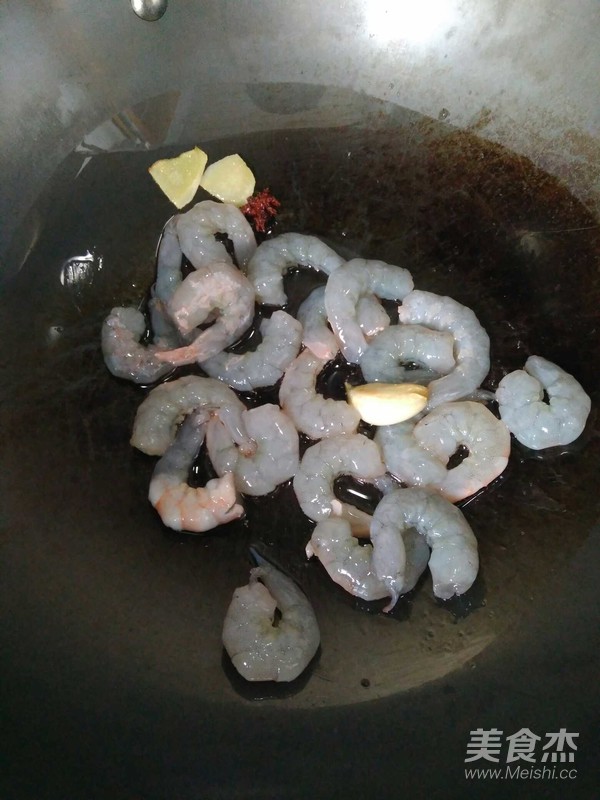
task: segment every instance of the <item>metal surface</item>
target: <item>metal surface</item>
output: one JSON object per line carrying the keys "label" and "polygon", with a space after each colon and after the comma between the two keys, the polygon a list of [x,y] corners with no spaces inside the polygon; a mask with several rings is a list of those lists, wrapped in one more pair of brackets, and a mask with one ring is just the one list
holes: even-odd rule
{"label": "metal surface", "polygon": [[[599,210],[597,4],[422,2],[413,14],[392,3],[173,2],[159,25],[142,25],[127,3],[62,2],[0,5],[0,85],[5,113],[0,118],[2,171],[0,252],[6,277],[0,314],[5,331],[0,421],[3,431],[2,574],[3,750],[9,761],[0,778],[1,796],[16,800],[75,797],[124,798],[429,796],[433,797],[590,797],[597,796],[599,557],[597,477],[600,458],[597,414],[579,446],[559,457],[529,460],[517,449],[508,478],[467,511],[481,539],[483,573],[467,608],[439,608],[426,582],[392,619],[366,613],[325,581],[317,565],[302,565],[294,556],[305,534],[289,497],[265,514],[260,502],[250,509],[248,526],[201,540],[166,534],[144,499],[151,462],[132,451],[126,440],[141,392],[112,379],[103,368],[98,347],[99,323],[111,304],[140,301],[148,284],[157,232],[172,210],[143,178],[158,146],[211,142],[213,158],[237,146],[284,201],[281,226],[322,234],[338,247],[391,260],[409,257],[423,287],[452,294],[478,308],[495,344],[493,381],[535,349],[573,369],[598,404]],[[232,588],[247,577],[246,547],[258,535],[295,569],[324,620],[321,659],[299,692],[253,702],[221,662],[220,622]],[[525,727],[539,734],[564,728],[580,733],[576,782],[465,781],[462,767],[470,729],[494,727],[511,734]],[[562,179],[582,204],[522,156]]]}
{"label": "metal surface", "polygon": [[[561,176],[579,197],[598,210],[600,189],[598,137],[600,106],[597,102],[600,55],[592,33],[598,29],[600,13],[596,0],[578,0],[576,4],[537,0],[526,4],[504,0],[429,0],[418,5],[377,0],[345,0],[335,3],[229,0],[198,3],[193,0],[177,0],[158,25],[141,26],[126,1],[108,4],[77,0],[0,5],[0,88],[6,113],[0,118],[0,164],[4,186],[0,208],[0,260],[14,229],[56,167],[88,132],[122,110],[169,92],[179,92],[179,101],[165,141],[172,144],[202,133],[201,138],[278,127],[276,105],[267,106],[259,123],[252,89],[259,85],[267,95],[281,83],[310,84],[350,88],[479,133],[525,155],[550,172]],[[224,107],[221,83],[247,84],[249,95]]]}
{"label": "metal surface", "polygon": [[151,22],[156,21],[163,16],[167,9],[167,0],[131,0],[131,5],[134,12],[142,20]]}

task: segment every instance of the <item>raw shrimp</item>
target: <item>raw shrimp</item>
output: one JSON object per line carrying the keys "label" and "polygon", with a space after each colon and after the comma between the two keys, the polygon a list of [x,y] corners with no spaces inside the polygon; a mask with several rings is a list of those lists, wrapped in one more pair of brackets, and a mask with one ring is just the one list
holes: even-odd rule
{"label": "raw shrimp", "polygon": [[201,363],[202,369],[211,377],[220,379],[238,391],[252,391],[258,388],[271,387],[279,381],[287,368],[297,356],[301,346],[302,324],[285,312],[278,310],[269,318],[263,319],[260,326],[262,341],[254,350],[240,354],[223,352]]}
{"label": "raw shrimp", "polygon": [[[509,429],[522,444],[534,450],[569,444],[579,437],[585,426],[591,407],[591,400],[576,379],[555,364],[539,356],[532,356],[527,359],[523,370],[518,370],[508,374],[500,381],[496,394],[501,417]],[[548,397],[548,402],[544,402],[544,390]]]}
{"label": "raw shrimp", "polygon": [[358,539],[352,535],[351,525],[347,520],[336,517],[330,517],[317,524],[306,547],[306,554],[308,558],[315,556],[321,561],[331,578],[348,592],[366,601],[376,600],[388,596],[387,586],[375,575],[372,563],[372,545],[360,545]]}
{"label": "raw shrimp", "polygon": [[254,452],[255,446],[245,429],[242,416],[245,407],[232,390],[220,381],[198,376],[186,376],[176,380],[159,385],[148,394],[137,410],[132,433],[131,444],[148,455],[163,455],[175,437],[178,424],[189,414],[195,411],[204,410],[218,417],[226,426],[233,439],[248,455]]}
{"label": "raw shrimp", "polygon": [[[337,498],[331,501],[332,517],[337,517],[345,521],[350,525],[352,536],[359,538],[368,538],[370,534],[371,515],[355,506],[341,501]],[[376,485],[376,480],[372,482]]]}
{"label": "raw shrimp", "polygon": [[308,448],[304,454],[293,482],[295,493],[302,510],[309,518],[317,522],[329,518],[333,512],[332,504],[336,502],[333,485],[336,478],[341,475],[350,475],[360,480],[372,482],[386,472],[379,448],[375,442],[360,434],[347,434],[324,439]]}
{"label": "raw shrimp", "polygon": [[174,348],[186,341],[186,337],[180,335],[174,323],[167,312],[164,304],[153,292],[148,304],[148,311],[155,342],[160,341],[160,346],[165,349]]}
{"label": "raw shrimp", "polygon": [[176,215],[169,220],[164,227],[157,249],[157,269],[156,280],[153,290],[153,295],[162,303],[166,303],[182,281],[182,261],[183,255],[177,233],[177,224],[178,216]]}
{"label": "raw shrimp", "polygon": [[254,316],[254,289],[244,275],[232,265],[222,262],[212,264],[210,268],[196,270],[188,275],[174,292],[167,305],[169,314],[183,335],[189,334],[195,327],[207,321],[217,311],[216,319],[210,327],[200,332],[191,343],[183,347],[163,351],[156,357],[175,366],[205,361],[235,342],[248,328]]}
{"label": "raw shrimp", "polygon": [[157,338],[154,344],[144,345],[139,342],[146,330],[146,322],[142,313],[134,308],[117,308],[112,309],[102,326],[101,342],[103,355],[106,366],[114,376],[141,384],[150,384],[169,373],[173,366],[157,359],[156,354],[160,349],[169,346],[169,342]]}
{"label": "raw shrimp", "polygon": [[392,609],[401,593],[407,592],[406,569],[406,557],[401,533],[408,528],[415,528],[424,538],[431,551],[429,566],[433,581],[433,594],[442,599],[448,599],[454,595],[466,592],[472,585],[477,575],[479,563],[476,539],[461,510],[439,495],[419,488],[399,488],[385,495],[375,509],[371,529],[371,537],[373,544],[373,563],[377,577],[384,582],[392,599],[386,610]]}
{"label": "raw shrimp", "polygon": [[[400,383],[406,381],[413,383],[427,383],[437,376],[450,372],[455,367],[454,350],[454,339],[449,333],[436,331],[419,325],[392,325],[374,337],[360,360],[361,369],[366,382],[375,382]],[[407,370],[403,365],[410,362],[417,364],[420,369]]]}
{"label": "raw shrimp", "polygon": [[329,275],[344,263],[343,259],[328,246],[316,237],[297,233],[285,233],[261,243],[248,265],[248,276],[255,288],[258,303],[283,307],[288,301],[283,286],[283,277],[288,268],[299,266],[309,267],[323,272]]}
{"label": "raw shrimp", "polygon": [[239,518],[244,514],[243,506],[236,502],[236,493],[233,476],[230,472],[216,479],[209,480],[205,487],[193,488],[187,484],[188,474],[204,440],[208,414],[200,413],[188,416],[182,425],[174,441],[156,465],[150,484],[149,500],[158,512],[164,524],[176,531],[203,532]]}
{"label": "raw shrimp", "polygon": [[180,247],[195,269],[207,269],[215,262],[224,262],[232,264],[232,260],[223,243],[216,240],[215,234],[226,234],[232,242],[237,265],[244,271],[256,250],[256,240],[250,225],[239,208],[229,204],[206,200],[198,203],[185,213],[175,217],[176,230]]}
{"label": "raw shrimp", "polygon": [[[353,535],[351,525],[347,520],[336,517],[332,517],[317,523],[306,549],[307,557],[317,556],[333,580],[350,593],[367,601],[386,598],[390,593],[385,583],[376,576],[373,564],[373,545],[361,545],[358,539]],[[403,592],[408,592],[415,586],[420,576],[426,567],[429,559],[429,548],[424,538],[411,528],[402,531],[403,548],[402,553],[406,564]]]}
{"label": "raw shrimp", "polygon": [[294,425],[277,405],[267,404],[243,412],[242,417],[245,428],[256,446],[256,453],[245,456],[236,445],[228,431],[220,420],[214,419],[209,422],[207,432],[207,449],[212,464],[218,475],[233,473],[236,487],[240,492],[247,495],[260,496],[271,493],[277,486],[293,477],[297,470],[299,462],[299,439]]}
{"label": "raw shrimp", "polygon": [[184,214],[173,216],[164,227],[157,250],[157,273],[153,296],[163,304],[168,302],[182,281],[182,261],[184,253],[195,268],[208,270],[214,262],[233,264],[231,257],[223,243],[216,240],[214,233],[226,233],[232,240],[237,261],[241,268],[245,269],[250,258],[256,249],[255,237],[249,224],[239,209],[231,205],[209,201],[202,201]]}
{"label": "raw shrimp", "polygon": [[[336,498],[331,502],[332,516],[338,517],[350,523],[352,536],[363,539],[370,537],[370,528],[372,515],[351,504],[343,502]],[[387,473],[375,478],[372,482],[373,486],[381,492],[381,494],[385,494],[395,488],[399,485],[396,479]]]}
{"label": "raw shrimp", "polygon": [[[325,286],[320,286],[313,290],[301,305],[297,313],[297,318],[303,326],[303,343],[316,357],[327,361],[336,357],[338,350],[338,343],[328,324],[324,298],[325,292]],[[360,298],[357,309],[357,318],[362,331],[367,339],[374,336],[390,325],[389,316],[381,304],[374,295],[367,295]]]}
{"label": "raw shrimp", "polygon": [[293,421],[297,429],[313,439],[319,439],[324,437],[356,432],[360,419],[359,412],[344,401],[325,398],[316,392],[316,380],[326,363],[312,354],[309,350],[305,350],[295,359],[285,372],[280,388],[279,395],[280,405]]}
{"label": "raw shrimp", "polygon": [[[475,493],[500,475],[506,467],[510,451],[510,434],[505,424],[499,420],[483,405],[470,400],[441,404],[417,421],[411,420],[395,425],[378,427],[374,440],[381,446],[384,461],[390,473],[409,486],[420,486],[437,492],[452,502],[456,502]],[[448,461],[461,445],[468,449],[468,454],[461,463],[451,469],[447,469]]]}
{"label": "raw shrimp", "polygon": [[297,318],[303,329],[303,345],[310,350],[316,358],[326,361],[334,359],[338,351],[337,340],[328,325],[324,302],[325,286],[319,286],[310,293],[300,306],[297,313]]}
{"label": "raw shrimp", "polygon": [[387,312],[377,297],[373,294],[367,294],[360,297],[357,304],[356,317],[361,330],[368,342],[374,337],[390,325],[391,321]]}
{"label": "raw shrimp", "polygon": [[489,345],[489,338],[472,310],[451,298],[416,289],[405,297],[399,309],[400,323],[420,324],[439,331],[447,331],[454,336],[456,367],[448,374],[429,383],[429,408],[433,408],[441,403],[464,398],[477,389],[487,374],[490,366]]}
{"label": "raw shrimp", "polygon": [[353,259],[331,274],[325,287],[325,305],[328,318],[341,350],[347,361],[358,364],[368,345],[357,318],[357,306],[361,297],[370,294],[386,299],[400,301],[413,289],[413,279],[406,269],[375,260]]}
{"label": "raw shrimp", "polygon": [[[304,594],[292,580],[266,562],[251,570],[249,584],[235,590],[225,618],[222,637],[224,646],[238,672],[248,681],[292,681],[302,673],[316,653],[320,642],[320,632],[312,606]],[[276,608],[281,612],[281,618],[275,623]]]}

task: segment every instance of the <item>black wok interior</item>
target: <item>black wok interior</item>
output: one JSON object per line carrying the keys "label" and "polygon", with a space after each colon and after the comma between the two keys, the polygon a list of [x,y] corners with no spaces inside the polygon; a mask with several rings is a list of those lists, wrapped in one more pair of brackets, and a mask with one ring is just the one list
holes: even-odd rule
{"label": "black wok interior", "polygon": [[[104,367],[98,333],[111,306],[141,303],[152,281],[157,237],[173,209],[147,176],[147,168],[157,157],[175,154],[182,147],[144,152],[68,156],[30,214],[39,232],[19,261],[0,298],[3,332],[0,422],[2,433],[2,571],[3,751],[7,759],[3,798],[272,798],[359,796],[466,797],[481,789],[463,778],[465,747],[472,728],[548,731],[562,727],[579,732],[577,788],[548,782],[541,797],[592,797],[597,789],[598,699],[599,420],[598,337],[600,234],[596,220],[565,186],[521,156],[429,118],[362,99],[362,121],[344,127],[270,131],[203,142],[212,159],[238,151],[282,203],[272,234],[294,230],[318,235],[345,254],[384,259],[411,268],[417,287],[451,296],[475,310],[492,341],[492,368],[484,387],[494,389],[501,377],[537,353],[572,371],[593,399],[592,414],[582,438],[570,446],[536,454],[514,443],[509,466],[502,478],[463,507],[479,541],[481,573],[467,596],[445,603],[434,600],[428,576],[388,615],[343,593],[303,551],[311,529],[287,484],[268,498],[246,501],[246,519],[200,537],[177,534],[164,528],[145,497],[154,462],[128,444],[134,413],[146,391],[113,378]],[[314,605],[322,631],[321,651],[308,674],[292,687],[247,687],[230,669],[220,643],[222,620],[233,590],[248,579],[248,545],[257,543],[302,585]],[[293,309],[319,278],[293,275],[288,282]],[[486,784],[486,797],[513,797],[501,782]],[[511,787],[515,796],[534,796],[521,784]]]}

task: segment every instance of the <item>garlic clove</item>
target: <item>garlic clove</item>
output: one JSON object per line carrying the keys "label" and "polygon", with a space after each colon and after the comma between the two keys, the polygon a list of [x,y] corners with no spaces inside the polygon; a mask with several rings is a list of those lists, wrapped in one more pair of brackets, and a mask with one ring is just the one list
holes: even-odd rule
{"label": "garlic clove", "polygon": [[428,400],[428,392],[426,387],[414,384],[391,384],[378,382],[357,386],[346,385],[347,401],[357,410],[364,421],[379,426],[396,424],[412,418],[426,407]]}

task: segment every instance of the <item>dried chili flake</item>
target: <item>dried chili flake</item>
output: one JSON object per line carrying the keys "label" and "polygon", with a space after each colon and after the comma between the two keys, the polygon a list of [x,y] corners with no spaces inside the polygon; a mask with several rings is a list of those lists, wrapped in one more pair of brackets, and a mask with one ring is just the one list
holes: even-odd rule
{"label": "dried chili flake", "polygon": [[264,232],[270,219],[276,215],[281,204],[270,192],[269,188],[268,187],[248,198],[247,202],[241,209],[242,213],[250,218],[257,232]]}

